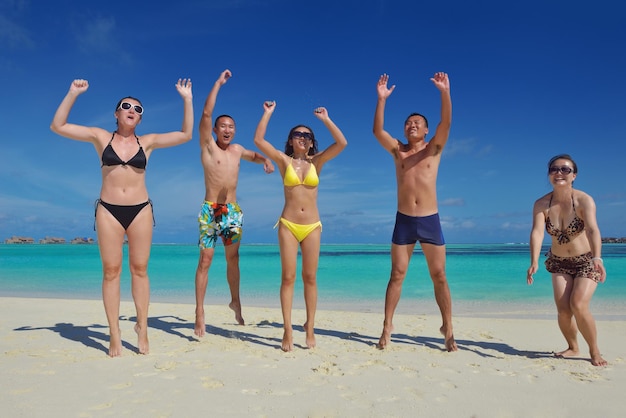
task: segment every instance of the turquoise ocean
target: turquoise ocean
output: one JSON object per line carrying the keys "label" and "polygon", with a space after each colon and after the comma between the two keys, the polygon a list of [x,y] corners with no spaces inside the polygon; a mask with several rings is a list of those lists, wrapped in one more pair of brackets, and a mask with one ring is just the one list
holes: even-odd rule
{"label": "turquoise ocean", "polygon": [[[554,315],[550,275],[541,264],[533,286],[527,286],[525,277],[529,262],[528,244],[447,244],[447,274],[453,301],[453,313],[463,315],[510,315],[516,317],[538,314]],[[97,245],[45,244],[0,244],[0,297],[64,298],[69,299],[101,299],[101,264]],[[382,312],[390,268],[390,245],[322,244],[318,274],[318,309],[372,312]],[[153,244],[149,268],[152,302],[194,304],[194,279],[199,251],[196,245]],[[280,265],[278,245],[244,245],[240,249],[241,297],[244,306],[279,307]],[[606,282],[598,286],[592,302],[592,310],[598,319],[626,319],[626,244],[603,244],[603,260],[608,273]],[[434,314],[438,312],[424,257],[417,246],[404,285],[398,313]],[[230,300],[226,277],[226,265],[221,244],[217,249],[210,271],[206,304],[227,304]],[[131,300],[129,267],[124,263],[121,286],[123,300]],[[294,299],[294,308],[303,308],[302,283],[298,279]]]}

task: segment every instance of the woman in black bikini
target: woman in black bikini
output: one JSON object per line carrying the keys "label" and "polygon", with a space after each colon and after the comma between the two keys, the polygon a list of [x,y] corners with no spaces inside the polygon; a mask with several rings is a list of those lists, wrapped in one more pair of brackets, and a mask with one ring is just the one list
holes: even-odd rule
{"label": "woman in black bikini", "polygon": [[527,283],[532,285],[537,268],[545,229],[551,237],[551,247],[545,262],[546,269],[551,273],[555,301],[558,313],[558,323],[568,345],[567,349],[557,353],[556,357],[574,357],[579,355],[577,336],[578,329],[589,346],[592,365],[603,366],[608,364],[602,357],[597,344],[597,334],[595,321],[589,309],[589,305],[598,283],[605,281],[606,273],[601,256],[601,236],[596,217],[596,206],[592,197],[572,187],[577,174],[577,165],[568,154],[554,156],[548,163],[548,175],[554,190],[535,201],[533,212],[533,224],[530,237],[531,264],[527,272]]}
{"label": "woman in black bikini", "polygon": [[118,102],[114,114],[117,121],[117,128],[113,133],[97,127],[90,127],[67,123],[70,111],[78,96],[89,88],[87,80],[78,79],[73,81],[67,94],[56,111],[51,126],[52,131],[68,138],[93,144],[102,162],[102,184],[99,198],[96,205],[95,222],[103,270],[103,299],[110,332],[109,357],[121,356],[122,345],[119,323],[120,288],[124,237],[127,236],[133,298],[135,303],[137,321],[135,327],[138,337],[138,352],[146,355],[149,351],[147,328],[149,297],[149,282],[147,270],[151,246],[153,222],[152,208],[145,182],[145,167],[153,149],[175,146],[188,141],[192,138],[193,123],[192,88],[191,80],[178,80],[176,88],[185,103],[182,130],[161,134],[149,134],[137,136],[135,130],[142,119],[144,109],[139,100],[131,97],[124,98]]}

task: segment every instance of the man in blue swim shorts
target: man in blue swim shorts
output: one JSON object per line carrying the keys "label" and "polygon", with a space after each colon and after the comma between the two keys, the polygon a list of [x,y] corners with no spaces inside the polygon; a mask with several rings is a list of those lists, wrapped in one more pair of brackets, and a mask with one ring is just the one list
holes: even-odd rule
{"label": "man in blue swim shorts", "polygon": [[219,90],[232,75],[229,69],[221,73],[207,97],[199,127],[202,165],[204,170],[205,192],[204,202],[198,217],[200,232],[199,244],[200,254],[195,276],[195,288],[196,304],[194,334],[201,338],[206,331],[204,308],[204,299],[208,283],[208,272],[213,259],[217,238],[221,237],[224,246],[227,265],[227,279],[231,295],[230,307],[234,312],[237,323],[244,326],[239,289],[240,281],[239,258],[239,248],[242,236],[243,214],[237,202],[236,192],[238,181],[239,168],[241,159],[263,165],[266,173],[275,171],[271,161],[260,154],[232,142],[235,135],[235,123],[232,117],[225,115],[217,117],[212,127],[212,115]]}
{"label": "man in blue swim shorts", "polygon": [[374,120],[374,135],[381,145],[392,155],[395,165],[397,185],[397,210],[395,227],[392,238],[391,255],[392,267],[385,300],[385,315],[382,334],[378,345],[382,350],[390,343],[393,330],[393,315],[400,299],[402,287],[415,246],[418,241],[426,259],[434,290],[435,298],[442,316],[442,324],[440,331],[444,337],[444,343],[446,351],[456,351],[458,348],[453,335],[451,298],[445,270],[446,256],[445,243],[438,213],[436,182],[442,151],[448,139],[451,123],[452,108],[448,75],[438,71],[431,80],[439,91],[441,99],[441,120],[433,137],[427,142],[428,120],[422,115],[414,112],[405,120],[404,135],[409,143],[404,143],[390,135],[384,128],[384,114],[386,101],[396,86],[387,87],[389,76],[385,74],[379,77],[377,88],[378,97]]}

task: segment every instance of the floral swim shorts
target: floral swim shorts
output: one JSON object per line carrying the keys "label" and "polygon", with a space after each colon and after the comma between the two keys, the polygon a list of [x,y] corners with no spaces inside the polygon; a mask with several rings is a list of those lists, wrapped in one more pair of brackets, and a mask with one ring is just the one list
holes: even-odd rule
{"label": "floral swim shorts", "polygon": [[227,246],[239,242],[242,236],[243,218],[243,213],[240,207],[237,203],[229,203],[223,204],[205,201],[198,216],[199,228],[200,234],[199,241],[199,245],[201,249],[215,248],[218,236],[222,237],[223,244]]}
{"label": "floral swim shorts", "polygon": [[567,274],[575,278],[585,277],[597,282],[599,282],[601,275],[595,268],[592,260],[592,256],[591,252],[573,257],[562,257],[556,256],[549,251],[547,255],[548,257],[545,261],[545,265],[548,272],[560,274]]}

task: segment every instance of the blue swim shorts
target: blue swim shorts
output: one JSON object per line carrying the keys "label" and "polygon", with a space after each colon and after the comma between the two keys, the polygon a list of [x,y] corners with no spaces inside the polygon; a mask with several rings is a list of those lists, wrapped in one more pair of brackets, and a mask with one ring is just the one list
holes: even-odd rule
{"label": "blue swim shorts", "polygon": [[431,244],[439,246],[445,245],[445,243],[438,213],[423,217],[416,217],[410,216],[397,212],[396,217],[396,221],[392,237],[392,243],[399,245],[405,245],[414,244],[417,242]]}

